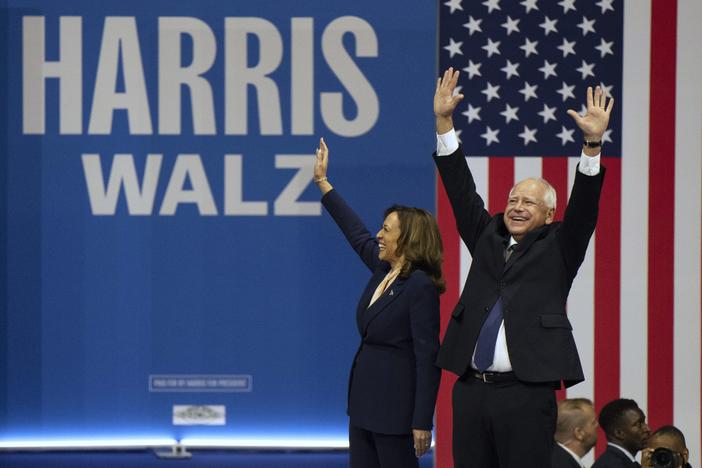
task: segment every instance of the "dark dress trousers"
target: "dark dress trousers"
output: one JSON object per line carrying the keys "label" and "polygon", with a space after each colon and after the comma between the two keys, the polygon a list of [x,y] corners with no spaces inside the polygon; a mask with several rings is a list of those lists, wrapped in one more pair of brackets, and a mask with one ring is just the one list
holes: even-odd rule
{"label": "dark dress trousers", "polygon": [[605,451],[596,461],[591,468],[640,468],[640,464],[637,462],[632,462],[622,451],[615,447],[608,445]]}
{"label": "dark dress trousers", "polygon": [[[366,436],[373,438],[379,435],[404,435],[406,450],[413,460],[399,462],[398,466],[413,466],[417,463],[412,444],[412,429],[432,430],[433,416],[440,378],[440,370],[435,364],[439,346],[439,293],[428,275],[420,270],[415,270],[406,278],[398,277],[372,305],[368,306],[376,288],[390,270],[390,264],[378,259],[378,242],[369,232],[360,219],[335,190],[331,190],[322,199],[322,203],[342,231],[351,246],[372,273],[359,301],[356,312],[356,320],[361,342],[354,358],[350,374],[347,412],[350,417],[351,435],[358,433],[358,429],[369,432]],[[385,444],[373,440],[368,444],[355,443],[361,439],[351,437],[352,467],[356,448],[367,447],[378,449]],[[390,462],[378,466],[391,466]],[[368,466],[368,462],[356,466]],[[364,458],[370,454],[361,454]]]}
{"label": "dark dress trousers", "polygon": [[566,451],[563,447],[556,443],[554,446],[551,461],[551,468],[581,468],[581,465],[575,460],[571,454]]}
{"label": "dark dress trousers", "polygon": [[[547,404],[547,409],[534,407],[533,415],[548,414],[546,419],[530,421],[530,414],[519,415],[519,423],[531,428],[528,434],[518,430],[513,441],[502,445],[489,428],[472,431],[479,422],[466,415],[483,414],[481,408],[467,408],[461,405],[471,405],[477,388],[471,381],[471,361],[477,338],[486,317],[498,298],[502,298],[505,333],[509,356],[517,384],[512,385],[508,398],[517,398],[526,392],[535,395],[537,386],[559,386],[562,380],[568,387],[584,380],[583,374],[570,323],[566,314],[566,302],[571,285],[584,258],[590,238],[596,226],[599,200],[605,170],[602,166],[598,175],[588,176],[577,171],[573,188],[562,222],[554,222],[528,232],[518,244],[505,264],[504,253],[510,235],[504,223],[502,212],[491,217],[479,195],[460,146],[452,155],[434,157],[456,219],[458,231],[472,256],[472,265],[461,296],[452,314],[436,364],[462,377],[454,388],[454,460],[457,466],[464,466],[462,461],[481,455],[472,448],[470,440],[456,440],[456,435],[472,437],[485,433],[492,446],[484,449],[486,461],[491,450],[499,461],[485,462],[485,466],[547,466],[550,462],[555,426],[555,402],[552,389],[530,399],[538,406],[539,400]],[[488,403],[495,400],[497,386],[493,386],[479,395]],[[529,444],[535,444],[530,454],[519,461],[521,449],[527,450]],[[508,438],[511,421],[505,420],[503,425]]]}

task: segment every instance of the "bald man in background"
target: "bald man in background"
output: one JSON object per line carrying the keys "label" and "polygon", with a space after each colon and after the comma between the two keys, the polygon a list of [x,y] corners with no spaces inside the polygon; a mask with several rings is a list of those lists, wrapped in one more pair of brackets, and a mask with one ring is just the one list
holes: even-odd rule
{"label": "bald man in background", "polygon": [[557,409],[557,425],[554,437],[556,442],[552,456],[552,468],[585,468],[582,459],[595,445],[597,441],[597,430],[598,426],[597,417],[592,402],[585,398],[574,398],[559,401]]}

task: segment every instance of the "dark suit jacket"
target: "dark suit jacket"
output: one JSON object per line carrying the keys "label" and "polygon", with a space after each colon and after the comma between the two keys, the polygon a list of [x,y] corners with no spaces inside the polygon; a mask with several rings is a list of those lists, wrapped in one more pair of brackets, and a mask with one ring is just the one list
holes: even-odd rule
{"label": "dark suit jacket", "polygon": [[349,381],[348,412],[353,425],[375,432],[387,434],[408,434],[413,429],[431,430],[440,377],[440,369],[434,365],[439,347],[439,293],[427,274],[417,269],[406,278],[398,277],[372,306],[368,305],[378,285],[390,270],[390,265],[378,259],[378,244],[359,218],[336,191],[332,190],[322,198],[322,203],[341,229],[352,247],[373,274],[359,300],[356,316],[361,342],[353,362]]}
{"label": "dark suit jacket", "polygon": [[506,338],[513,371],[519,380],[529,382],[565,382],[568,387],[584,379],[578,354],[565,308],[570,287],[582,262],[597,220],[599,197],[604,176],[604,166],[597,176],[586,176],[578,171],[563,222],[555,222],[529,232],[518,245],[506,264],[503,256],[509,234],[503,221],[503,213],[490,217],[477,190],[460,146],[453,154],[434,158],[453,209],[459,233],[472,256],[472,265],[461,297],[453,312],[437,361],[439,366],[461,376],[469,369],[479,331],[492,306],[502,296]]}
{"label": "dark suit jacket", "polygon": [[622,451],[614,447],[608,445],[606,450],[596,461],[591,468],[639,468],[640,465],[631,461]]}
{"label": "dark suit jacket", "polygon": [[573,456],[564,449],[559,445],[555,443],[552,455],[551,468],[582,468],[573,457]]}

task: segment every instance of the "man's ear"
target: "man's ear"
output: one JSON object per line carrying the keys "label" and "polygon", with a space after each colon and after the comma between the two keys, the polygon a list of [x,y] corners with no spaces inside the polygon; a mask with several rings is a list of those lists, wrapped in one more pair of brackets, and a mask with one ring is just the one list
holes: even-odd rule
{"label": "man's ear", "polygon": [[683,459],[683,467],[688,463],[689,457],[689,451],[686,447],[682,453]]}
{"label": "man's ear", "polygon": [[547,211],[545,223],[547,225],[552,223],[554,219],[555,213],[555,208],[549,208]]}

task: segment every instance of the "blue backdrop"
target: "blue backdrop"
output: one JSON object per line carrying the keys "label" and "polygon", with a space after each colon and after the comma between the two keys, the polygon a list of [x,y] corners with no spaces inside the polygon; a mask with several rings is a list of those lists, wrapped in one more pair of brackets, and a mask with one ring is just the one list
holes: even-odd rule
{"label": "blue backdrop", "polygon": [[[188,436],[346,436],[345,406],[348,370],[358,342],[354,319],[355,304],[368,275],[320,205],[318,190],[310,183],[312,158],[320,135],[331,147],[329,179],[376,232],[385,207],[396,202],[434,209],[434,174],[429,156],[434,144],[431,101],[436,73],[436,3],[424,1],[389,0],[382,2],[168,0],[152,1],[9,0],[0,2],[5,51],[2,55],[0,201],[0,259],[3,265],[0,312],[0,439],[39,437]],[[177,380],[155,392],[150,376],[240,375],[246,391],[186,391]],[[226,426],[173,426],[172,406],[183,404],[226,405]]]}

